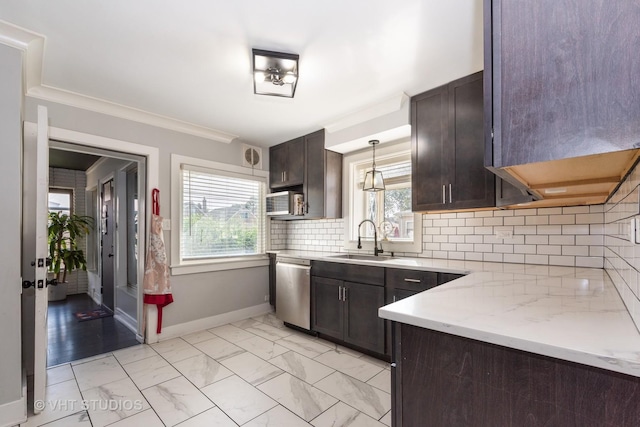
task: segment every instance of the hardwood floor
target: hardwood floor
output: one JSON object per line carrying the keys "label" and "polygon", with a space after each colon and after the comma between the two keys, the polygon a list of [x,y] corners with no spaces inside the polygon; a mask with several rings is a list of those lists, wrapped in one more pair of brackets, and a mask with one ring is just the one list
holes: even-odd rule
{"label": "hardwood floor", "polygon": [[100,308],[86,293],[77,295],[69,295],[65,301],[50,302],[48,308],[48,367],[132,346],[138,344],[134,333],[112,317],[79,322],[73,313]]}

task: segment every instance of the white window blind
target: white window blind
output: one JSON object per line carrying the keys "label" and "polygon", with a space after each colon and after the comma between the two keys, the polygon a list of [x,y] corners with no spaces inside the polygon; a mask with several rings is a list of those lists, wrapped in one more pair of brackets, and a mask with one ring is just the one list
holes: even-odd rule
{"label": "white window blind", "polygon": [[180,247],[182,260],[188,260],[261,254],[265,251],[265,216],[264,209],[265,187],[264,179],[222,171],[206,170],[190,166],[182,165],[182,210]]}

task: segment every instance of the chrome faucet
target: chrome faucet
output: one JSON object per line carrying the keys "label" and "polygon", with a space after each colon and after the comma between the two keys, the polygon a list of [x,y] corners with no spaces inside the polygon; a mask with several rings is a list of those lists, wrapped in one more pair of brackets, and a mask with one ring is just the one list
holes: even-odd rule
{"label": "chrome faucet", "polygon": [[377,255],[384,252],[382,248],[383,247],[378,248],[377,233],[377,229],[376,225],[373,221],[369,219],[364,219],[366,220],[361,221],[358,226],[358,242],[357,247],[358,249],[362,249],[360,232],[362,224],[366,222],[368,222],[372,224],[374,228],[374,256],[379,256]]}

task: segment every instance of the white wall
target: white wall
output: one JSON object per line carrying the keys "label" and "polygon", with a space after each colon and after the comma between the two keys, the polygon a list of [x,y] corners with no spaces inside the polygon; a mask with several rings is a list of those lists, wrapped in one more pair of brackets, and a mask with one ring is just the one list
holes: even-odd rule
{"label": "white wall", "polygon": [[[170,155],[173,153],[237,165],[241,165],[241,140],[226,144],[101,114],[68,106],[26,97],[25,103],[25,116],[27,121],[35,121],[37,104],[48,106],[50,126],[156,147],[160,149],[160,197],[161,215],[166,218],[170,218]],[[173,276],[172,281],[175,302],[164,309],[163,327],[210,317],[264,303],[264,297],[268,288],[268,267],[257,267],[252,269],[224,271],[193,275]],[[169,255],[171,245],[169,233],[165,233],[165,241]],[[263,165],[268,166],[268,150],[263,150]]]}
{"label": "white wall", "polygon": [[22,398],[21,377],[22,373],[20,313],[21,301],[21,214],[22,197],[21,190],[21,160],[22,156],[21,125],[22,52],[0,43],[0,144],[2,148],[0,159],[0,169],[3,175],[3,185],[0,185],[0,199],[3,205],[2,220],[0,224],[0,234],[2,241],[0,248],[0,296],[0,367],[0,425],[19,420],[2,418],[9,416],[2,411]]}

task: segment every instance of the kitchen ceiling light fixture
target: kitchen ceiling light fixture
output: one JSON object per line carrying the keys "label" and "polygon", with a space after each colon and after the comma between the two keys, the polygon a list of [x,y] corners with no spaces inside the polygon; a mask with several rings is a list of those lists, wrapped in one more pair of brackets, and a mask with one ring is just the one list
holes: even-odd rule
{"label": "kitchen ceiling light fixture", "polygon": [[372,169],[366,172],[364,179],[363,186],[363,191],[376,192],[385,190],[385,186],[382,172],[377,170],[376,171],[375,154],[375,146],[379,144],[379,140],[370,140],[369,143],[373,148],[373,154]]}
{"label": "kitchen ceiling light fixture", "polygon": [[254,90],[254,94],[294,98],[298,78],[298,65],[299,55],[276,52],[256,49],[252,49],[253,53]]}

